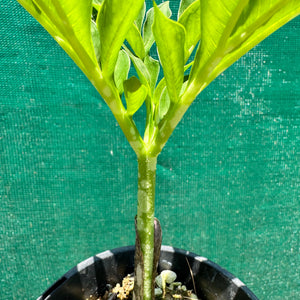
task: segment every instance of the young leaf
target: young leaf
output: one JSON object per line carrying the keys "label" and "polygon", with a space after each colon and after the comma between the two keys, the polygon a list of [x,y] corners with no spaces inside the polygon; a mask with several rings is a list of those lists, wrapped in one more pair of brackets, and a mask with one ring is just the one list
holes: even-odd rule
{"label": "young leaf", "polygon": [[[159,83],[156,88],[154,92],[153,99],[153,101],[155,105],[155,122],[157,125],[161,121],[168,111],[171,105],[171,101],[167,90],[165,78],[163,78]],[[186,87],[186,82],[182,86],[180,94],[184,90],[182,89]]]}
{"label": "young leaf", "polygon": [[140,32],[141,32],[141,30],[142,26],[146,11],[146,2],[144,2],[144,5],[142,9],[141,9],[139,14],[138,15],[138,16],[134,22]]}
{"label": "young leaf", "polygon": [[160,67],[160,62],[147,55],[144,60],[144,63],[150,75],[150,80],[149,84],[151,92],[152,93],[154,92],[155,86],[159,75]]}
{"label": "young leaf", "polygon": [[185,34],[185,30],[183,26],[178,23],[167,18],[159,9],[155,3],[154,8],[155,14],[153,26],[153,32],[157,46],[160,60],[162,65],[170,98],[172,102],[178,102],[180,90],[183,83],[184,69],[184,52]]}
{"label": "young leaf", "polygon": [[178,21],[180,17],[183,13],[195,0],[181,0],[178,12],[178,19],[177,17]]}
{"label": "young leaf", "polygon": [[130,59],[126,52],[124,50],[120,50],[116,64],[114,74],[114,80],[117,88],[119,92],[119,94],[122,94],[124,90],[123,83],[126,79],[127,79],[130,68]]}
{"label": "young leaf", "polygon": [[185,43],[185,61],[187,61],[195,47],[200,39],[201,35],[201,31],[200,14],[201,14],[200,7],[200,0],[196,0],[198,1],[193,2],[184,12],[179,19],[178,22],[185,27],[186,32]]}
{"label": "young leaf", "polygon": [[123,43],[130,28],[137,17],[144,4],[144,0],[129,0],[125,1],[113,0],[108,1],[104,1],[101,7],[97,20],[97,24],[100,34],[100,52],[101,68],[104,75],[108,78],[112,76],[117,59],[119,51]]}
{"label": "young leaf", "polygon": [[170,100],[170,99],[167,88],[165,87],[162,92],[160,97],[158,109],[158,114],[159,120],[163,119],[164,115],[165,116],[169,109],[171,101]]}
{"label": "young leaf", "polygon": [[166,83],[165,78],[162,78],[156,87],[153,95],[153,100],[155,105],[157,105],[159,102],[159,100],[163,91],[166,86]]}
{"label": "young leaf", "polygon": [[124,44],[123,47],[130,58],[133,64],[140,79],[142,83],[148,87],[150,89],[151,76],[146,66],[142,60],[134,55],[132,53]]}
{"label": "young leaf", "polygon": [[124,92],[127,106],[127,110],[128,114],[132,116],[141,106],[143,103],[147,95],[147,88],[143,85],[140,82],[137,77],[132,77],[125,81],[124,82]]}
{"label": "young leaf", "polygon": [[135,24],[132,24],[126,36],[126,38],[131,47],[135,53],[139,58],[144,59],[145,55],[144,43],[142,38],[140,32]]}
{"label": "young leaf", "polygon": [[[155,40],[152,31],[152,27],[154,19],[154,11],[153,7],[148,10],[148,11],[146,15],[146,18],[143,29],[143,38],[145,46],[145,50],[146,54],[148,54]],[[161,11],[165,16],[169,17],[173,14],[172,13],[169,7],[169,1],[165,2],[164,2],[157,6],[161,9]]]}
{"label": "young leaf", "polygon": [[100,35],[96,24],[93,20],[91,23],[91,34],[94,47],[94,49],[97,60],[98,62],[100,59]]}

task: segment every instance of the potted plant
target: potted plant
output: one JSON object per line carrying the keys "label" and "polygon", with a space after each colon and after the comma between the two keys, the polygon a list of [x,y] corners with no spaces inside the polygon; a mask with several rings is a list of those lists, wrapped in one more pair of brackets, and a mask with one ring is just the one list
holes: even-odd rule
{"label": "potted plant", "polygon": [[[198,0],[181,0],[177,16],[172,15],[168,1],[157,4],[153,1],[153,6],[147,10],[144,0],[88,0],[84,1],[58,0],[17,0],[45,28],[69,55],[90,80],[111,110],[137,157],[138,165],[138,194],[136,224],[135,275],[134,293],[136,299],[153,299],[155,274],[161,246],[161,232],[159,222],[154,218],[155,190],[155,175],[157,158],[174,130],[189,107],[200,93],[222,72],[248,51],[273,32],[300,13],[300,4],[298,0],[251,1],[247,0],[222,1]],[[137,129],[133,116],[145,106],[145,127],[142,133]],[[132,67],[135,72],[129,72]]]}

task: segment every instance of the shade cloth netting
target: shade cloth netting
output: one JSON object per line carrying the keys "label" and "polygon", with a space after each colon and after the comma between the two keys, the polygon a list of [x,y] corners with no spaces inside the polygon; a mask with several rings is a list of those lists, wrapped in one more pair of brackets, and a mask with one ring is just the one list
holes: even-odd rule
{"label": "shade cloth netting", "polygon": [[[0,0],[0,11],[0,152],[0,299],[34,299],[65,272],[79,262],[101,251],[134,243],[134,217],[136,210],[137,163],[134,154],[108,108],[84,75],[48,34],[15,0]],[[164,244],[186,249],[210,258],[236,275],[252,289],[259,299],[300,299],[300,206],[299,202],[300,102],[300,19],[297,18],[267,39],[226,71],[199,96],[175,131],[158,159],[156,215],[162,223]],[[176,9],[179,1],[171,1],[171,6]]]}

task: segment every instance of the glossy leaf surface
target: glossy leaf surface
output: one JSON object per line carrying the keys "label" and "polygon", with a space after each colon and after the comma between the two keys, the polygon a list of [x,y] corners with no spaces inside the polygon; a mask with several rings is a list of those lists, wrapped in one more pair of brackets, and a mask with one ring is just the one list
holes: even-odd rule
{"label": "glossy leaf surface", "polygon": [[[146,54],[147,53],[149,53],[150,49],[152,46],[155,40],[154,35],[153,37],[152,27],[154,20],[154,8],[150,8],[147,13],[145,23],[143,29],[143,36],[145,47]],[[173,14],[172,13],[169,6],[169,1],[162,3],[158,6],[163,14],[168,17],[169,17]]]}
{"label": "glossy leaf surface", "polygon": [[153,93],[159,74],[160,69],[160,65],[159,61],[156,60],[149,56],[146,56],[144,60],[144,63],[148,71],[150,76],[150,80],[149,84],[151,92],[152,93]]}
{"label": "glossy leaf surface", "polygon": [[234,31],[227,42],[226,55],[218,66],[214,71],[212,75],[212,79],[217,76],[225,69],[247,52],[268,36],[300,13],[300,1],[296,0],[272,1],[263,1],[250,1],[240,18]]}
{"label": "glossy leaf surface", "polygon": [[166,114],[170,106],[170,102],[171,103],[167,88],[165,86],[160,96],[158,110],[158,117],[160,121]]}
{"label": "glossy leaf surface", "polygon": [[93,43],[95,54],[97,61],[101,60],[100,59],[100,35],[96,24],[93,20],[91,23],[91,35]]}
{"label": "glossy leaf surface", "polygon": [[44,28],[45,28],[60,45],[70,56],[75,62],[88,76],[88,70],[85,68],[92,63],[97,67],[97,60],[94,51],[91,34],[91,17],[92,1],[90,0],[85,1],[75,0],[59,0],[55,1],[37,0],[17,0]]}
{"label": "glossy leaf surface", "polygon": [[223,1],[219,0],[217,1],[201,1],[201,26],[202,30],[201,37],[201,45],[197,53],[192,73],[191,80],[197,78],[196,80],[199,86],[199,92],[204,88],[217,76],[248,51],[273,32],[300,13],[300,1],[294,0],[250,0],[243,0]]}
{"label": "glossy leaf surface", "polygon": [[151,76],[146,66],[142,60],[134,55],[124,44],[123,47],[130,58],[135,68],[140,80],[142,83],[150,88]]}
{"label": "glossy leaf surface", "polygon": [[100,39],[101,43],[100,52],[101,68],[105,76],[110,77],[112,76],[117,59],[119,51],[126,37],[126,36],[134,21],[137,17],[145,2],[141,0],[128,0],[124,1],[116,0],[111,0],[109,1],[104,1],[101,7],[97,20],[97,24],[100,34]]}
{"label": "glossy leaf surface", "polygon": [[141,32],[143,22],[146,12],[146,3],[145,1],[143,7],[140,11],[135,21],[134,22],[134,23],[137,27],[140,32]]}
{"label": "glossy leaf surface", "polygon": [[122,94],[124,90],[123,83],[126,79],[127,79],[130,68],[130,59],[127,53],[123,50],[122,50],[120,51],[119,52],[118,57],[115,68],[114,75],[114,80],[117,88],[120,94]]}
{"label": "glossy leaf surface", "polygon": [[217,60],[221,60],[223,54],[218,52],[223,47],[230,35],[240,15],[247,4],[248,0],[235,0],[227,1],[217,0],[215,1],[201,1],[201,44],[195,61],[194,68],[201,69],[206,63],[210,63],[210,60],[216,57]]}
{"label": "glossy leaf surface", "polygon": [[184,27],[177,22],[169,19],[161,12],[159,8],[155,4],[154,8],[155,12],[155,16],[153,26],[153,32],[156,42],[158,50],[159,56],[163,69],[169,93],[170,98],[172,102],[177,102],[183,81],[184,69],[184,53],[185,35],[185,31]]}
{"label": "glossy leaf surface", "polygon": [[143,85],[140,82],[137,77],[132,77],[130,78],[124,82],[124,92],[127,105],[127,111],[129,115],[132,115],[140,108],[144,101],[147,95],[147,88]]}
{"label": "glossy leaf surface", "polygon": [[178,21],[181,25],[183,25],[186,31],[185,42],[185,61],[187,61],[192,52],[199,41],[201,36],[201,24],[200,17],[201,11],[200,0],[196,0],[198,1],[193,2],[184,12],[181,16]]}
{"label": "glossy leaf surface", "polygon": [[144,43],[141,35],[140,32],[135,24],[132,24],[126,36],[126,38],[131,47],[137,56],[142,59],[144,58],[146,54],[145,52]]}
{"label": "glossy leaf surface", "polygon": [[180,17],[183,13],[195,0],[181,0],[178,12],[178,20]]}

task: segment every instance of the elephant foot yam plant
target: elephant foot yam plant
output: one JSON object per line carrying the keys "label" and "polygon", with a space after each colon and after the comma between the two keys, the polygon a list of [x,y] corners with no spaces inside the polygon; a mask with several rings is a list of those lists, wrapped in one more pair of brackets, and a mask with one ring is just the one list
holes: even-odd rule
{"label": "elephant foot yam plant", "polygon": [[[157,258],[160,238],[159,225],[154,229],[155,176],[157,157],[188,108],[199,94],[223,71],[266,37],[300,13],[300,0],[180,0],[178,14],[171,11],[169,1],[158,3],[153,2],[152,7],[147,7],[150,2],[141,0],[19,0],[17,1],[42,25],[74,61],[92,83],[111,110],[137,157],[138,163],[138,194],[136,223],[137,241],[135,299],[153,299],[153,283]],[[134,121],[134,114],[145,106],[145,127],[143,132],[139,132]],[[131,68],[135,68],[134,75],[129,72]]]}

